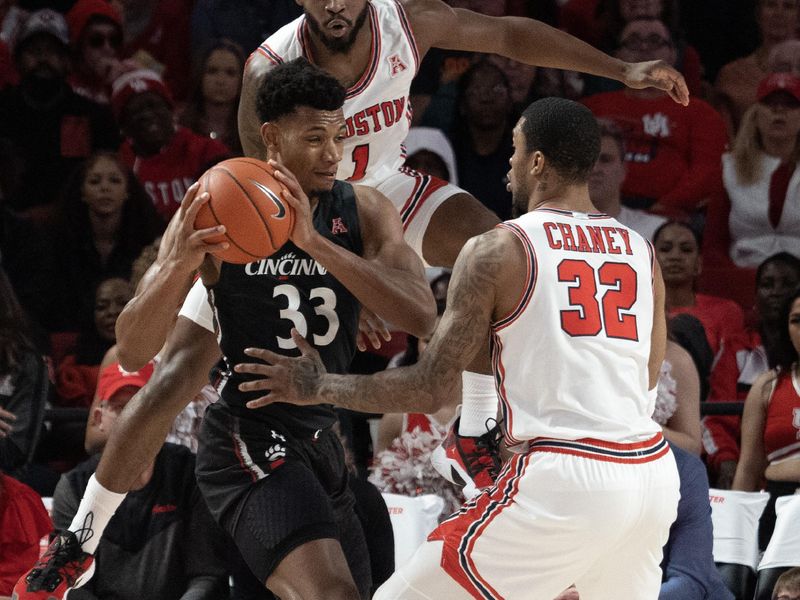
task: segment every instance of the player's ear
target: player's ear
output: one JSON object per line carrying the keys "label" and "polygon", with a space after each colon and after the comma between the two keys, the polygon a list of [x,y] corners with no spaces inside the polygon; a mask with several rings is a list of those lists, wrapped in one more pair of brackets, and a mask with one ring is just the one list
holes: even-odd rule
{"label": "player's ear", "polygon": [[529,159],[529,173],[535,177],[541,177],[546,165],[546,161],[545,157],[541,151],[535,150],[537,151],[532,152]]}
{"label": "player's ear", "polygon": [[263,143],[269,157],[272,157],[280,151],[280,132],[278,126],[270,122],[266,122],[261,125],[260,132]]}

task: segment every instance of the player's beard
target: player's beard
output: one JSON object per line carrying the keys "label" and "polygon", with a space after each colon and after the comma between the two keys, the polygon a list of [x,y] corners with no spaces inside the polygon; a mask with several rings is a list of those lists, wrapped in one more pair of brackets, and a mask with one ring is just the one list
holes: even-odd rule
{"label": "player's beard", "polygon": [[511,216],[515,219],[529,212],[529,194],[525,186],[520,185],[519,188],[512,189],[512,205]]}
{"label": "player's beard", "polygon": [[[355,41],[356,37],[366,20],[369,3],[365,3],[364,7],[352,24],[352,28],[348,36],[341,38],[328,37],[324,31],[322,26],[310,13],[305,12],[306,19],[310,28],[328,50],[333,53],[346,53],[352,46]],[[341,17],[334,18],[345,20]]]}

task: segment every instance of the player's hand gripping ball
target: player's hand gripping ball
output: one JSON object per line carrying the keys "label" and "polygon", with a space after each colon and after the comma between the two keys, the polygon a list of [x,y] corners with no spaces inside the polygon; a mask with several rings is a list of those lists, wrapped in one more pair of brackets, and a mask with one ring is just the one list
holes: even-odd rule
{"label": "player's hand gripping ball", "polygon": [[200,210],[195,221],[195,228],[200,229],[223,225],[226,229],[225,233],[205,240],[211,244],[228,240],[230,246],[225,250],[214,252],[215,256],[224,262],[244,264],[263,259],[273,254],[288,241],[295,222],[294,209],[281,197],[284,187],[274,178],[272,167],[266,163],[252,158],[233,158],[219,163],[204,173],[199,180],[200,187],[197,194],[208,192],[211,198]]}

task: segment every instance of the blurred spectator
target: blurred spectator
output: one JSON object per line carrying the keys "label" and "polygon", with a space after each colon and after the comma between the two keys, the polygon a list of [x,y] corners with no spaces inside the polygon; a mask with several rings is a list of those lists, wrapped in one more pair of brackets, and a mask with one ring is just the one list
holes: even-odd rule
{"label": "blurred spectator", "polygon": [[800,447],[798,443],[798,430],[797,415],[800,410],[800,382],[798,368],[800,353],[800,287],[787,297],[781,316],[780,340],[769,359],[771,369],[756,380],[747,396],[742,421],[742,440],[740,457],[733,483],[733,490],[755,491],[761,488],[762,480],[766,480],[765,490],[770,493],[770,498],[759,523],[759,548],[765,550],[773,531],[776,519],[775,504],[779,497],[794,494],[800,489]]}
{"label": "blurred spectator", "polygon": [[17,0],[0,0],[0,41],[12,47],[17,33],[22,23],[28,16],[26,12],[17,6]]}
{"label": "blurred spectator", "polygon": [[21,210],[52,203],[62,183],[81,160],[100,149],[116,150],[119,143],[116,125],[109,111],[74,93],[66,81],[69,65],[67,26],[62,16],[50,10],[43,10],[32,14],[19,31],[14,49],[14,57],[21,79],[19,86],[8,88],[0,93],[0,136],[11,139],[22,161],[23,170],[18,193],[8,197],[12,207]]}
{"label": "blurred spectator", "polygon": [[658,600],[733,600],[734,596],[725,586],[715,565],[713,555],[713,529],[709,499],[709,486],[704,464],[698,457],[686,452],[676,444],[671,443],[680,479],[680,498],[675,522],[671,526],[662,562],[663,579]]}
{"label": "blurred spectator", "polygon": [[[755,320],[742,335],[727,343],[718,359],[711,382],[709,401],[744,401],[755,380],[769,369],[768,356],[773,355],[780,343],[781,331],[784,327],[782,309],[788,297],[800,284],[800,259],[783,251],[766,259],[756,270]],[[707,462],[713,473],[717,473],[716,488],[730,489],[738,460],[741,418],[734,416],[712,415],[704,418],[704,446],[708,455]]]}
{"label": "blurred spectator", "polygon": [[22,305],[31,317],[40,325],[48,323],[51,305],[49,298],[52,282],[51,275],[52,269],[48,262],[48,254],[46,244],[42,243],[41,236],[30,218],[23,217],[10,208],[10,198],[19,187],[19,182],[23,169],[22,162],[13,143],[6,138],[0,138],[0,260]]}
{"label": "blurred spectator", "polygon": [[119,121],[126,139],[120,151],[123,162],[133,169],[136,176],[143,185],[160,215],[166,223],[178,208],[187,189],[214,159],[228,155],[229,151],[220,141],[198,135],[183,127],[174,125],[173,100],[165,85],[153,71],[135,70],[124,74],[114,82],[112,93],[112,108]]}
{"label": "blurred spectator", "polygon": [[799,0],[757,0],[756,19],[761,39],[761,45],[750,55],[736,60],[724,66],[720,71],[715,85],[718,106],[728,125],[731,136],[736,132],[745,112],[756,100],[756,90],[759,82],[768,74],[767,63],[770,52],[776,44],[797,37]]}
{"label": "blurred spectator", "polygon": [[403,143],[407,155],[405,166],[422,173],[436,177],[454,184],[458,186],[458,176],[454,151],[448,139],[441,130],[429,127],[412,127]]}
{"label": "blurred spectator", "polygon": [[185,99],[189,91],[191,70],[190,51],[190,18],[193,0],[117,0],[121,7],[125,44],[124,55],[131,58],[143,68],[154,71],[160,75],[176,99],[181,100]]}
{"label": "blurred spectator", "polygon": [[508,80],[503,72],[495,65],[487,61],[482,61],[472,66],[461,78],[457,103],[458,113],[450,136],[456,156],[460,187],[469,192],[503,220],[511,217],[511,193],[506,189],[509,158],[513,152],[511,131],[515,121]]}
{"label": "blurred spectator", "polygon": [[0,471],[0,597],[10,597],[16,582],[38,559],[40,550],[40,540],[52,530],[52,523],[40,496],[32,489]]}
{"label": "blurred spectator", "polygon": [[25,313],[20,305],[5,273],[0,266],[0,470],[18,478],[32,461],[42,432],[45,407],[48,400],[49,385],[48,368],[40,352],[36,347]]}
{"label": "blurred spectator", "polygon": [[725,154],[722,159],[725,194],[717,197],[709,204],[707,229],[708,233],[707,247],[712,260],[752,269],[772,254],[784,251],[800,256],[800,173],[797,167],[800,156],[800,78],[782,73],[770,75],[761,82],[758,89],[758,102],[745,113],[731,152]]}
{"label": "blurred spectator", "polygon": [[76,353],[68,356],[56,367],[57,389],[60,404],[66,406],[90,406],[94,395],[101,362],[106,353],[116,341],[115,324],[120,313],[133,294],[127,279],[112,278],[102,281],[96,288],[92,323],[84,328],[79,335]]}
{"label": "blurred spectator", "polygon": [[796,76],[800,76],[800,40],[796,39],[791,39],[775,45],[770,52],[768,59],[768,71],[771,73],[790,73]]}
{"label": "blurred spectator", "polygon": [[196,0],[191,18],[192,52],[193,61],[196,65],[207,53],[214,40],[223,39],[232,40],[247,54],[251,53],[266,39],[281,27],[290,22],[302,14],[302,8],[292,0]]}
{"label": "blurred spectator", "polygon": [[459,81],[462,76],[470,67],[475,55],[467,52],[432,48],[422,60],[419,70],[412,83],[410,101],[412,108],[412,126],[434,127],[446,132],[451,130],[456,119],[456,105]]}
{"label": "blurred spectator", "polygon": [[794,567],[781,574],[774,586],[772,596],[772,600],[794,600],[800,596],[800,567]]}
{"label": "blurred spectator", "polygon": [[[630,89],[594,95],[583,101],[597,116],[614,120],[622,130],[625,140],[627,175],[622,188],[623,205],[669,216],[681,216],[698,211],[719,187],[720,157],[724,151],[727,140],[723,121],[711,106],[694,97],[687,108],[677,104],[663,92],[654,88],[638,90]],[[668,28],[660,20],[648,19],[631,21],[621,33],[619,57],[627,61],[663,60],[674,65],[677,53]]]}
{"label": "blurred spectator", "polygon": [[244,58],[241,48],[229,40],[219,40],[211,46],[200,62],[195,88],[180,116],[179,123],[198,134],[222,141],[234,155],[239,156],[243,154],[238,132],[237,117],[244,65]]}
{"label": "blurred spectator", "polygon": [[744,329],[744,317],[742,309],[732,301],[695,292],[695,283],[702,270],[702,263],[699,238],[692,228],[683,223],[672,221],[661,226],[654,235],[653,240],[656,256],[660,265],[665,286],[667,315],[671,317],[678,314],[687,313],[697,318],[703,324],[708,342],[716,358],[727,340],[735,339]]}
{"label": "blurred spectator", "polygon": [[110,101],[111,84],[125,68],[121,60],[122,56],[123,35],[121,17],[114,7],[106,0],[78,0],[67,14],[70,37],[70,43],[73,53],[73,71],[70,77],[70,84],[75,92],[95,102],[108,105]]}
{"label": "blurred spectator", "polygon": [[688,452],[699,455],[701,451],[701,432],[699,404],[700,400],[700,389],[699,374],[690,354],[676,342],[668,339],[664,361],[661,366],[657,388],[657,396],[653,419],[661,425],[665,437],[673,446],[678,446]]}
{"label": "blurred spectator", "polygon": [[624,140],[620,129],[614,122],[607,119],[598,119],[601,132],[601,145],[600,154],[589,179],[589,192],[592,203],[600,212],[610,215],[648,239],[652,240],[653,234],[665,222],[666,218],[640,210],[621,205],[621,188],[626,175]]}
{"label": "blurred spectator", "polygon": [[[663,22],[672,35],[676,51],[675,66],[684,76],[690,92],[693,96],[701,94],[702,67],[697,50],[685,43],[680,35],[680,12],[677,0],[570,0],[561,9],[560,19],[562,28],[593,45],[609,53],[615,50],[620,36],[625,27],[633,21],[656,19]],[[621,89],[622,85],[611,80],[590,77],[586,92],[588,94]]]}
{"label": "blurred spectator", "polygon": [[540,67],[519,62],[504,56],[494,54],[488,56],[488,61],[496,65],[503,71],[509,84],[511,100],[514,107],[517,112],[522,112],[530,102],[527,101],[530,93],[538,74]]}
{"label": "blurred spectator", "polygon": [[[86,585],[69,593],[70,600],[135,600],[151,598],[162,600],[195,599],[217,600],[227,594],[226,539],[213,520],[198,490],[194,475],[194,457],[188,449],[165,443],[154,462],[143,472],[134,488],[117,510],[106,529],[95,554],[96,573]],[[123,372],[117,363],[103,370],[98,386],[100,405],[90,416],[107,440],[120,412],[137,391],[146,383],[148,374]],[[53,520],[57,529],[66,529],[71,523],[90,478],[96,469],[100,456],[96,455],[62,477],[54,493]]]}
{"label": "blurred spectator", "polygon": [[80,319],[86,306],[91,302],[87,297],[101,280],[112,277],[129,278],[134,259],[164,230],[164,223],[158,216],[142,186],[129,169],[124,166],[116,155],[109,153],[99,153],[92,156],[72,176],[66,184],[50,237],[54,246],[50,263],[56,268],[51,294],[55,291],[50,326],[54,330],[77,330],[81,323]]}

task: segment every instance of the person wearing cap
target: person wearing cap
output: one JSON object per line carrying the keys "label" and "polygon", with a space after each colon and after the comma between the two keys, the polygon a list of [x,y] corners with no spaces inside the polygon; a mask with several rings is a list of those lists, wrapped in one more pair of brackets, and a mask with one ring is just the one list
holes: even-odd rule
{"label": "person wearing cap", "polygon": [[755,268],[770,256],[783,251],[800,257],[800,171],[797,167],[800,156],[800,78],[790,73],[774,73],[763,79],[757,87],[757,102],[745,112],[731,150],[722,157],[722,177],[725,193],[709,204],[704,252],[711,260],[748,270],[751,279]]}
{"label": "person wearing cap", "polygon": [[73,71],[70,76],[70,84],[75,92],[95,102],[108,105],[110,101],[111,82],[126,69],[122,59],[123,34],[121,17],[112,4],[105,0],[78,0],[66,15],[69,28],[70,45],[73,52]]}
{"label": "person wearing cap", "polygon": [[452,145],[444,133],[439,129],[432,127],[412,127],[403,143],[407,157],[404,165],[419,172],[434,176],[458,186],[458,176],[455,155]]}
{"label": "person wearing cap", "polygon": [[118,129],[109,111],[75,94],[67,83],[69,65],[68,34],[66,22],[60,14],[47,8],[30,14],[18,33],[13,50],[15,64],[20,76],[20,84],[0,91],[0,137],[9,137],[24,163],[20,193],[11,199],[12,207],[19,210],[50,204],[57,198],[61,185],[78,163],[98,149],[116,150],[119,144]]}
{"label": "person wearing cap", "polygon": [[[225,537],[216,525],[198,491],[194,474],[194,455],[186,447],[165,443],[155,460],[139,477],[136,488],[117,509],[96,552],[95,573],[91,581],[81,588],[70,592],[70,600],[134,599],[147,598],[166,600],[189,598],[195,600],[217,600],[227,594],[226,550]],[[126,372],[115,361],[101,371],[97,392],[98,404],[91,410],[88,426],[95,428],[97,449],[101,452],[122,409],[136,392],[149,380],[153,370],[152,362],[137,372]],[[66,528],[71,522],[89,480],[100,458],[99,452],[61,477],[53,497],[53,522],[56,528]]]}
{"label": "person wearing cap", "polygon": [[[638,90],[628,89],[593,95],[583,100],[596,116],[613,120],[622,129],[625,141],[627,174],[622,187],[622,201],[627,206],[674,218],[682,218],[697,212],[719,188],[720,157],[725,150],[727,135],[723,118],[707,103],[695,96],[687,107],[673,106],[668,96],[653,88]],[[620,36],[616,56],[624,60],[663,60],[674,66],[677,59],[676,47],[670,31],[662,21],[655,19],[638,19],[627,23]]]}
{"label": "person wearing cap", "polygon": [[126,139],[121,148],[120,153],[123,162],[132,168],[139,181],[143,184],[159,214],[168,221],[177,210],[187,189],[205,170],[215,162],[230,155],[228,148],[218,140],[199,135],[184,127],[176,125],[173,99],[166,85],[155,72],[142,69],[127,72],[115,80],[112,87],[111,106]]}

